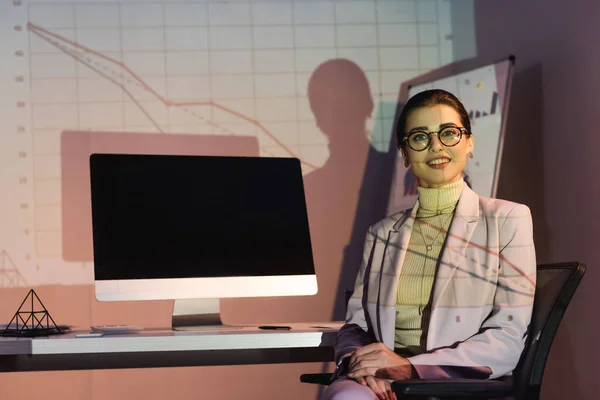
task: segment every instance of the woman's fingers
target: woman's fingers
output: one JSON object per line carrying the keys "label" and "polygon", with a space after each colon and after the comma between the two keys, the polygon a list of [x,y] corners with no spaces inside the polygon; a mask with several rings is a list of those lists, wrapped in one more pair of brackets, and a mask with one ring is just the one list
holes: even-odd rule
{"label": "woman's fingers", "polygon": [[383,367],[382,363],[380,362],[382,361],[377,358],[361,358],[363,359],[359,359],[356,363],[352,364],[349,365],[349,371],[351,372],[358,369],[369,367],[374,367],[376,366],[380,368]]}
{"label": "woman's fingers", "polygon": [[381,379],[382,380],[378,380],[383,383],[389,400],[396,400],[396,396],[393,392],[391,388],[391,384],[389,381]]}
{"label": "woman's fingers", "polygon": [[387,397],[385,390],[380,387],[379,380],[378,380],[371,376],[369,376],[365,378],[365,379],[368,386],[375,394],[378,398],[380,400],[389,400]]}
{"label": "woman's fingers", "polygon": [[356,378],[351,378],[353,379],[358,383],[364,386],[368,385],[367,384],[366,381],[364,377],[358,377]]}
{"label": "woman's fingers", "polygon": [[379,368],[377,367],[368,367],[364,368],[356,369],[348,374],[349,377],[355,379],[360,377],[375,376],[376,373]]}
{"label": "woman's fingers", "polygon": [[378,379],[376,379],[380,388],[381,392],[385,395],[385,399],[387,400],[391,400],[391,388],[387,383],[386,381]]}
{"label": "woman's fingers", "polygon": [[379,368],[383,368],[395,364],[402,363],[404,359],[380,343],[375,344],[378,346],[369,345],[355,351],[350,358],[348,366],[350,370],[355,369],[357,364],[359,364],[363,361],[368,360],[377,360]]}
{"label": "woman's fingers", "polygon": [[350,370],[355,369],[362,363],[368,361],[376,361],[380,367],[384,367],[386,362],[386,358],[385,358],[383,353],[379,351],[368,353],[364,355],[356,357],[354,360],[351,359],[348,365]]}
{"label": "woman's fingers", "polygon": [[360,348],[354,351],[350,359],[350,364],[351,364],[355,363],[357,358],[364,356],[371,353],[380,351],[383,347],[385,347],[386,346],[381,343],[374,343]]}

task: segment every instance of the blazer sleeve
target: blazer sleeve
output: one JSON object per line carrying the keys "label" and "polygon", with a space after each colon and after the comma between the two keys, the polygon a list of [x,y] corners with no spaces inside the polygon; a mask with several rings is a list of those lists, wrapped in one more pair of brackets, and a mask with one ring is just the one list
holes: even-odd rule
{"label": "blazer sleeve", "polygon": [[536,261],[533,238],[532,218],[528,207],[520,204],[512,208],[500,229],[500,242],[498,278],[492,311],[483,323],[479,332],[466,340],[447,347],[436,349],[409,358],[421,379],[467,378],[492,379],[509,374],[516,366],[522,353],[528,332],[532,313],[536,274]]}
{"label": "blazer sleeve", "polygon": [[357,349],[372,343],[376,341],[372,330],[369,316],[366,307],[368,284],[370,276],[370,272],[376,238],[376,227],[371,227],[367,233],[363,250],[363,258],[356,277],[353,293],[347,304],[346,321],[339,331],[334,344],[335,360],[337,367],[333,379],[347,372],[341,369],[344,359]]}

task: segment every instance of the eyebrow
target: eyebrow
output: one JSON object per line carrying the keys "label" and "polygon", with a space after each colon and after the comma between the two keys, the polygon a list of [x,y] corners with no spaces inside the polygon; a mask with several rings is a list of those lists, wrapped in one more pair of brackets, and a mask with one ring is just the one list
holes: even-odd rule
{"label": "eyebrow", "polygon": [[[418,127],[413,128],[408,132],[421,131],[428,131],[428,127],[424,126],[420,126]],[[454,123],[444,123],[440,125],[440,129],[443,129],[447,127],[454,127],[458,126]]]}

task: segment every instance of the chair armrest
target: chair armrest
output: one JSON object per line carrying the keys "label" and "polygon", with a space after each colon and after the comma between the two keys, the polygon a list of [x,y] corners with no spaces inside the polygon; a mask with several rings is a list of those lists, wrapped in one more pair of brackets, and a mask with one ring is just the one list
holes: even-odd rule
{"label": "chair armrest", "polygon": [[302,374],[300,377],[300,381],[303,383],[307,383],[325,385],[330,385],[331,381],[332,373],[313,373],[309,374]]}
{"label": "chair armrest", "polygon": [[393,391],[399,399],[415,396],[434,397],[443,399],[448,398],[499,398],[511,396],[515,394],[515,389],[513,385],[501,381],[491,380],[463,379],[447,379],[443,380],[414,380],[394,381],[391,386]]}

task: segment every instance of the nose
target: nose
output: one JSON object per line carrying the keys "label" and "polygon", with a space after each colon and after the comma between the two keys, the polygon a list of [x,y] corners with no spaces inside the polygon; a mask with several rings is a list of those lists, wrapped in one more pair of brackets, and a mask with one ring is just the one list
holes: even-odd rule
{"label": "nose", "polygon": [[443,145],[439,139],[438,135],[436,134],[431,134],[430,137],[431,142],[430,145],[429,150],[433,152],[437,152],[441,151],[444,146]]}

